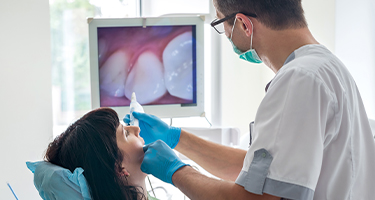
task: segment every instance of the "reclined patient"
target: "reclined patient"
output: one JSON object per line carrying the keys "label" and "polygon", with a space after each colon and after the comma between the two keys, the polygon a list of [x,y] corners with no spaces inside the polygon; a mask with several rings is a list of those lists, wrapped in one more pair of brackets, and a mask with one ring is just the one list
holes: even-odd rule
{"label": "reclined patient", "polygon": [[140,129],[135,126],[123,126],[119,121],[117,113],[113,110],[109,108],[99,108],[88,113],[67,128],[67,130],[57,137],[49,145],[45,157],[49,162],[67,169],[74,173],[77,168],[82,168],[84,176],[87,182],[88,190],[92,200],[115,199],[128,200],[155,199],[148,195],[145,185],[146,174],[142,172],[140,168],[144,155],[143,148],[144,142],[143,138],[139,136]]}

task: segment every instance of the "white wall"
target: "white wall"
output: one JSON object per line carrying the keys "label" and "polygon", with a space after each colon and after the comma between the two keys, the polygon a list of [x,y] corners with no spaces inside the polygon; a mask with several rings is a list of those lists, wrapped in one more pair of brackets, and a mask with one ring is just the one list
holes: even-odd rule
{"label": "white wall", "polygon": [[26,200],[40,199],[39,195],[34,187],[32,174],[27,168],[25,162],[29,160],[40,160],[52,136],[51,82],[50,47],[49,4],[48,0],[25,0],[9,1],[1,0],[0,5],[0,91],[1,95],[0,104],[0,199],[15,199],[6,184],[6,181],[10,183],[18,196],[19,199]]}
{"label": "white wall", "polygon": [[[236,54],[234,53],[231,45],[227,38],[224,35],[221,40],[222,45],[221,53],[222,61],[221,78],[222,82],[221,99],[221,107],[222,111],[221,116],[221,121],[223,126],[232,126],[240,128],[242,134],[247,134],[249,130],[249,123],[255,119],[255,115],[258,107],[265,94],[265,86],[274,76],[274,74],[268,67],[263,64],[259,65],[255,64],[251,64],[245,61],[240,60]],[[334,51],[335,41],[335,0],[303,0],[303,5],[310,30],[316,39],[322,44],[332,51]]]}
{"label": "white wall", "polygon": [[337,55],[344,63],[351,73],[356,82],[360,92],[369,118],[375,119],[375,52],[375,0],[358,0],[354,3],[348,0],[339,0],[336,5],[336,16],[337,20],[336,27],[336,49]]}
{"label": "white wall", "polygon": [[303,7],[305,12],[305,16],[310,30],[317,41],[322,44],[326,46],[330,51],[335,52],[335,25],[336,21],[335,17],[336,9],[335,5],[336,1],[334,0],[302,0]]}

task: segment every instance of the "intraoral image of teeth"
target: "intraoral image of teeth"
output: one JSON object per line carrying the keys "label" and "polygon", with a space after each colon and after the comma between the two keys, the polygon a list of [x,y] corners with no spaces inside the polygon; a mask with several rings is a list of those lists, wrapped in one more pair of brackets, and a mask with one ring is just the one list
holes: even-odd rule
{"label": "intraoral image of teeth", "polygon": [[98,54],[99,52],[98,56],[100,62],[103,58],[104,56],[105,58],[108,48],[108,46],[105,40],[104,39],[100,39],[98,42],[98,49],[99,51]]}
{"label": "intraoral image of teeth", "polygon": [[171,95],[177,97],[188,100],[193,100],[193,76],[192,69],[193,71],[192,50],[192,32],[186,32],[179,35],[170,41],[164,50],[163,53],[164,75],[166,88]]}
{"label": "intraoral image of teeth", "polygon": [[129,57],[125,51],[119,50],[110,56],[99,70],[100,88],[101,91],[110,96],[117,97],[122,97],[126,94],[124,94],[125,83],[128,75]]}
{"label": "intraoral image of teeth", "polygon": [[164,81],[163,67],[161,62],[158,58],[154,53],[150,51],[146,51],[141,54],[138,58],[135,64],[130,71],[127,79],[125,85],[125,96],[130,99],[133,92],[135,92],[137,96],[137,101],[141,104],[148,104],[157,100],[163,96],[167,91],[165,86]]}

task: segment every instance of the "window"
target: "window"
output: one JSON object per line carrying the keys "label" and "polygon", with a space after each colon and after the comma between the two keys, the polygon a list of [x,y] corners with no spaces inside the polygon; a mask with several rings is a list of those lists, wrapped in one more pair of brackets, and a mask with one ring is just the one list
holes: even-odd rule
{"label": "window", "polygon": [[91,109],[90,87],[88,32],[87,17],[137,17],[137,0],[50,0],[50,10],[52,65],[53,112],[54,136],[58,135],[64,131],[68,125]]}

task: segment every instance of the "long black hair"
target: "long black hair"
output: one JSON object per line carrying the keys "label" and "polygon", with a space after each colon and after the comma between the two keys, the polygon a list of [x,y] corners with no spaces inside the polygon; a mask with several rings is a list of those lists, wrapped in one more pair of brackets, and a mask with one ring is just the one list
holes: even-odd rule
{"label": "long black hair", "polygon": [[109,108],[99,108],[86,114],[67,128],[67,130],[57,137],[49,145],[45,156],[46,160],[52,163],[68,169],[72,172],[78,167],[84,168],[84,175],[87,181],[90,191],[91,196],[93,200],[129,200],[146,199],[142,192],[142,188],[129,185],[125,176],[120,176],[119,173],[122,168],[123,155],[117,145],[116,136],[116,130],[120,123],[117,113],[113,110]]}

